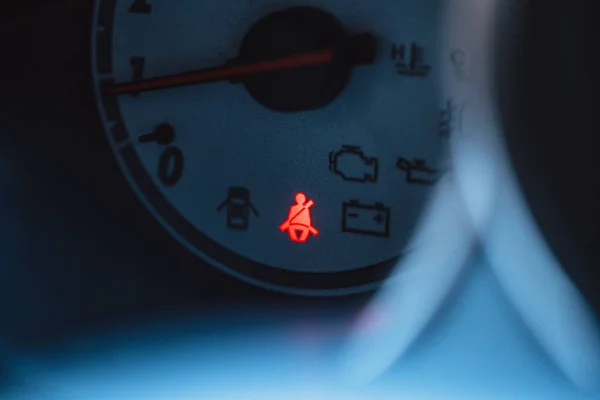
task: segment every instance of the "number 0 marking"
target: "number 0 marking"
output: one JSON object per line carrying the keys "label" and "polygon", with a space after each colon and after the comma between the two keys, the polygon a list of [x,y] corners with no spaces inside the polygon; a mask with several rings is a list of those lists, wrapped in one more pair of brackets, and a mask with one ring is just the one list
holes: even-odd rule
{"label": "number 0 marking", "polygon": [[176,147],[168,147],[162,154],[159,161],[158,170],[158,177],[162,184],[168,187],[172,187],[177,184],[183,175],[184,163],[184,159],[182,151]]}

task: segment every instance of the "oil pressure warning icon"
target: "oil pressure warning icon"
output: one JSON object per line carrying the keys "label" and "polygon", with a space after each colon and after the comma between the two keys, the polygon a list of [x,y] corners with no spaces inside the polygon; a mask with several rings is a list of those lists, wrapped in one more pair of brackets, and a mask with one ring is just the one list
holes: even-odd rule
{"label": "oil pressure warning icon", "polygon": [[279,226],[280,232],[288,231],[288,234],[291,240],[295,242],[302,243],[306,242],[310,234],[317,236],[319,232],[314,226],[312,226],[311,208],[315,202],[311,199],[307,201],[306,195],[300,192],[295,195],[295,204],[291,205],[289,211],[287,220]]}

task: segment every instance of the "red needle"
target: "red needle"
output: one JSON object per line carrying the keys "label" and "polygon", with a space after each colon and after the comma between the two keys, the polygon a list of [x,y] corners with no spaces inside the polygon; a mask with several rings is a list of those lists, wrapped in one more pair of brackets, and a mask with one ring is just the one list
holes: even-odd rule
{"label": "red needle", "polygon": [[322,50],[266,61],[262,61],[243,64],[222,66],[198,70],[186,73],[142,80],[134,82],[114,85],[105,88],[104,92],[108,94],[128,94],[161,89],[221,81],[261,73],[294,68],[319,65],[331,63],[335,57],[333,51],[329,50]]}

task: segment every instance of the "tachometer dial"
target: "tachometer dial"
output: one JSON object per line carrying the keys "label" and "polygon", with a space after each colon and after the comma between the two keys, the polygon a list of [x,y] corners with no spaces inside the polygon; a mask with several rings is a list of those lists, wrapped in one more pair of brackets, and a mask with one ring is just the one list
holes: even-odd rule
{"label": "tachometer dial", "polygon": [[129,182],[156,219],[190,251],[211,264],[245,280],[268,288],[306,294],[340,294],[369,290],[379,285],[402,254],[425,208],[430,191],[443,172],[444,148],[455,124],[456,106],[440,97],[440,1],[359,1],[323,0],[303,2],[266,0],[226,2],[215,0],[166,2],[139,0],[101,0],[97,6],[94,37],[93,66],[100,112],[110,143]]}

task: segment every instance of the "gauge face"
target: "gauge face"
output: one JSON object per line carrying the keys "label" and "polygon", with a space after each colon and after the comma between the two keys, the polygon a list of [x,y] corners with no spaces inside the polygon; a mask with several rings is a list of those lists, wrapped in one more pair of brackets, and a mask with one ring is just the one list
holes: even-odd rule
{"label": "gauge face", "polygon": [[93,67],[100,113],[110,142],[123,171],[145,205],[173,236],[200,258],[238,277],[268,288],[308,294],[342,294],[372,289],[380,283],[403,254],[425,208],[427,199],[440,174],[442,156],[450,129],[440,96],[438,73],[440,10],[439,1],[380,0],[375,8],[373,1],[314,0],[305,2],[264,0],[260,1],[181,0],[174,2],[131,0],[98,1],[94,31]]}

